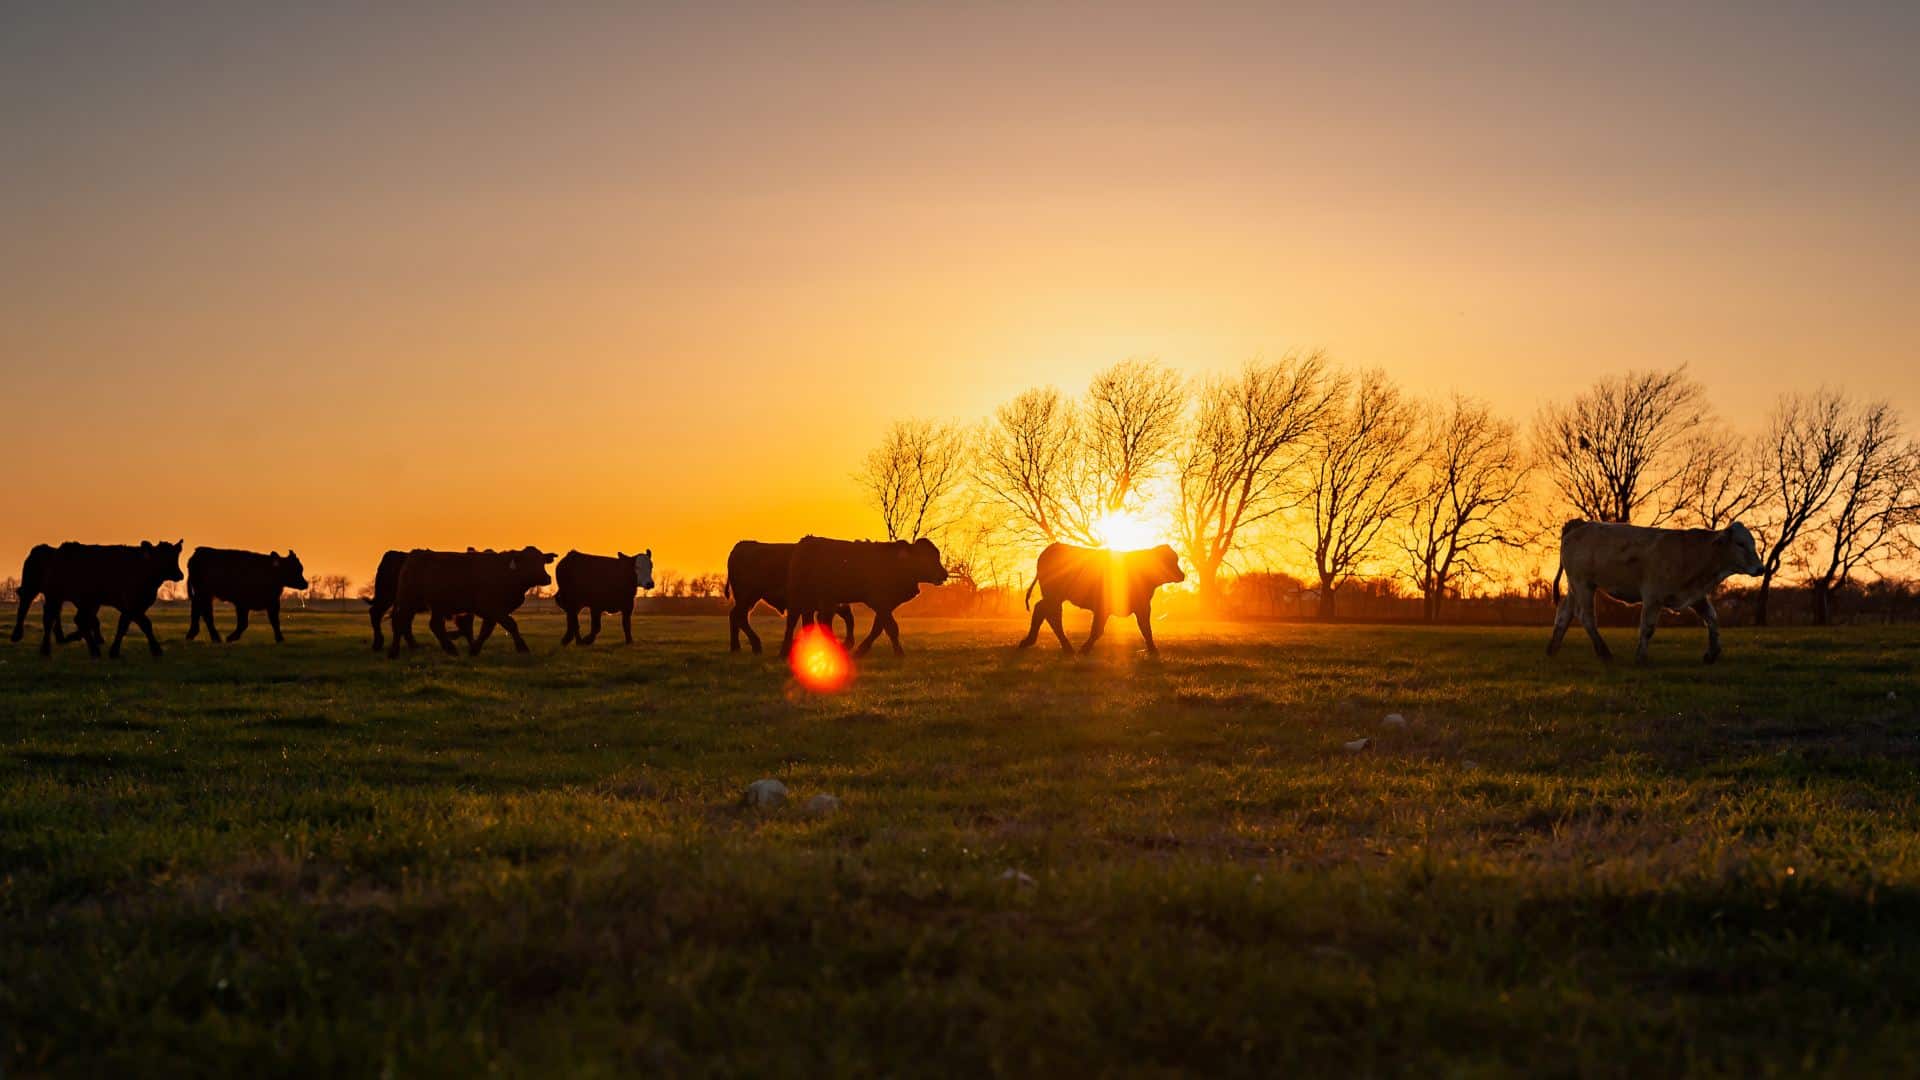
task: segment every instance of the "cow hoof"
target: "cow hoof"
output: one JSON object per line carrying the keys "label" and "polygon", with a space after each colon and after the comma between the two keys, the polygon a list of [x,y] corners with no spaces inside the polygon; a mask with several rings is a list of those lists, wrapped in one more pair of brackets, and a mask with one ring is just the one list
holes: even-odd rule
{"label": "cow hoof", "polygon": [[1719,657],[1720,653],[1709,651],[1703,657],[1703,663],[1710,665],[1715,663]]}

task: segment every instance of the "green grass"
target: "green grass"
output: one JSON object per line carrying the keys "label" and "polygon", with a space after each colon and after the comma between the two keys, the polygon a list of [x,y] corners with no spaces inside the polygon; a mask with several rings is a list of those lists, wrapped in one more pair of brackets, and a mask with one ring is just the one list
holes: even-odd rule
{"label": "green grass", "polygon": [[[823,699],[794,692],[775,659],[728,655],[720,619],[638,619],[638,644],[557,651],[558,619],[526,620],[535,655],[515,656],[499,638],[477,661],[422,650],[395,664],[370,653],[363,621],[294,613],[282,648],[258,626],[236,647],[183,643],[179,618],[161,620],[168,656],[93,662],[74,647],[43,663],[28,644],[0,648],[0,1072],[399,1072],[1105,1073],[1119,1071],[1606,1074],[1905,1071],[1920,1048],[1920,629],[1727,632],[1725,660],[1702,668],[1698,631],[1664,630],[1651,669],[1603,668],[1576,636],[1549,662],[1542,631],[1164,624],[1158,663],[1121,622],[1091,658],[1009,650],[1022,624],[909,621],[906,660],[869,659],[851,692]],[[791,786],[794,801],[770,813],[741,807],[744,786],[769,775]],[[820,791],[842,798],[840,813],[812,818],[798,805]]]}

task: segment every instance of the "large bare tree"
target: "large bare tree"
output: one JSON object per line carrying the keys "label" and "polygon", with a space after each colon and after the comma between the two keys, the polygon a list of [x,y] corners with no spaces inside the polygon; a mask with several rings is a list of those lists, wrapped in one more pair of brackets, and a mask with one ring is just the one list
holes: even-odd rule
{"label": "large bare tree", "polygon": [[1140,493],[1142,488],[1169,462],[1180,432],[1186,397],[1181,378],[1159,361],[1132,359],[1114,365],[1093,378],[1080,410],[1079,432],[1084,443],[1092,499],[1102,513],[1124,510]]}
{"label": "large bare tree", "polygon": [[1534,438],[1539,460],[1560,496],[1582,519],[1659,525],[1686,507],[1681,481],[1689,473],[1692,440],[1709,416],[1702,387],[1686,375],[1684,366],[1670,371],[1633,372],[1604,378],[1571,401],[1545,407],[1536,420]]}
{"label": "large bare tree", "polygon": [[1743,522],[1770,501],[1772,488],[1763,439],[1745,436],[1722,426],[1701,426],[1680,450],[1687,467],[1676,482],[1676,503],[1681,507],[1678,519],[1705,528],[1719,530],[1736,521]]}
{"label": "large bare tree", "polygon": [[1401,542],[1409,558],[1411,580],[1422,594],[1424,621],[1436,622],[1444,597],[1466,579],[1491,572],[1490,557],[1499,550],[1519,548],[1531,540],[1534,533],[1518,510],[1527,490],[1530,469],[1517,440],[1515,424],[1495,416],[1484,402],[1456,394],[1446,405],[1433,409],[1425,447],[1410,482],[1410,502]]}
{"label": "large bare tree", "polygon": [[1345,386],[1319,351],[1301,356],[1249,363],[1235,377],[1212,380],[1200,390],[1196,416],[1175,461],[1178,538],[1195,568],[1201,597],[1210,602],[1218,601],[1220,572],[1252,526],[1299,504],[1307,492],[1298,468],[1312,436]]}
{"label": "large bare tree", "polygon": [[1010,530],[1031,541],[1092,543],[1090,516],[1087,512],[1079,417],[1073,403],[1053,387],[1031,388],[1000,407],[980,431],[971,476],[984,500],[1004,511]]}
{"label": "large bare tree", "polygon": [[1772,583],[1804,531],[1828,506],[1841,484],[1841,467],[1855,434],[1856,417],[1841,393],[1825,389],[1809,395],[1784,394],[1775,406],[1762,439],[1764,466],[1768,477],[1769,517],[1758,524],[1765,567],[1756,600],[1755,622],[1766,626]]}
{"label": "large bare tree", "polygon": [[1307,502],[1312,511],[1312,554],[1320,585],[1318,617],[1333,617],[1335,590],[1365,566],[1384,530],[1409,507],[1412,495],[1407,479],[1420,458],[1422,417],[1419,409],[1379,370],[1366,371],[1337,402],[1317,434],[1309,457],[1310,487]]}
{"label": "large bare tree", "polygon": [[889,540],[913,540],[938,533],[955,519],[952,511],[956,493],[967,472],[966,435],[954,426],[924,420],[896,420],[869,455],[856,478],[865,488],[880,515]]}
{"label": "large bare tree", "polygon": [[1872,566],[1886,554],[1906,551],[1910,542],[1909,530],[1920,522],[1920,447],[1905,437],[1900,416],[1886,402],[1876,402],[1861,408],[1841,471],[1841,483],[1823,530],[1827,556],[1814,562],[1811,581],[1816,621],[1824,626],[1830,621],[1832,593],[1848,584],[1856,570]]}

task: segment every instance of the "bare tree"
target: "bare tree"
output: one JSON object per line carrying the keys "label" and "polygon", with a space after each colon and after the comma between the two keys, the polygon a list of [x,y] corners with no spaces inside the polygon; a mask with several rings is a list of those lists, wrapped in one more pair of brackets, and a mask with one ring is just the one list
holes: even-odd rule
{"label": "bare tree", "polygon": [[1401,545],[1410,557],[1410,579],[1422,594],[1424,621],[1435,622],[1445,596],[1467,578],[1491,572],[1486,558],[1499,549],[1517,549],[1535,538],[1517,510],[1526,492],[1530,469],[1519,448],[1515,424],[1495,417],[1486,403],[1456,394],[1447,405],[1433,411],[1426,446],[1411,480],[1411,497]]}
{"label": "bare tree", "polygon": [[1365,566],[1381,533],[1410,506],[1411,493],[1406,480],[1419,459],[1421,418],[1419,409],[1380,370],[1365,372],[1321,424],[1309,461],[1311,476],[1309,503],[1313,512],[1312,553],[1320,584],[1319,618],[1333,617],[1335,590]]}
{"label": "bare tree", "polygon": [[1090,515],[1084,502],[1078,410],[1055,388],[1046,387],[1028,390],[1000,407],[980,432],[971,478],[987,501],[1000,507],[1014,529],[1032,540],[1092,543]]}
{"label": "bare tree", "polygon": [[1854,435],[1852,412],[1841,394],[1824,389],[1812,395],[1783,395],[1773,410],[1763,442],[1772,516],[1761,524],[1764,570],[1754,606],[1756,625],[1766,625],[1771,586],[1794,545],[1835,496],[1841,482],[1841,466]]}
{"label": "bare tree", "polygon": [[4,578],[0,578],[0,603],[15,603],[18,597],[19,579],[11,576]]}
{"label": "bare tree", "polygon": [[1715,531],[1748,517],[1769,501],[1772,489],[1762,440],[1744,437],[1722,426],[1701,426],[1680,450],[1686,467],[1674,486],[1681,519]]}
{"label": "bare tree", "polygon": [[1636,372],[1604,378],[1569,403],[1547,406],[1536,420],[1534,436],[1539,459],[1562,498],[1584,519],[1659,525],[1685,507],[1681,481],[1689,472],[1690,440],[1707,420],[1704,390],[1686,374],[1684,366],[1668,372]]}
{"label": "bare tree", "polygon": [[1218,601],[1220,572],[1251,526],[1298,505],[1307,493],[1298,468],[1312,436],[1344,389],[1344,380],[1330,369],[1322,352],[1247,364],[1236,377],[1211,381],[1200,392],[1196,417],[1175,460],[1178,536],[1196,570],[1201,596],[1209,602]]}
{"label": "bare tree", "polygon": [[866,488],[881,516],[889,540],[914,540],[937,533],[953,522],[951,511],[956,491],[966,474],[966,441],[962,432],[954,426],[922,420],[895,421],[855,478]]}
{"label": "bare tree", "polygon": [[1849,583],[1855,570],[1871,566],[1890,551],[1905,549],[1906,531],[1920,521],[1920,447],[1903,435],[1901,417],[1886,402],[1875,402],[1862,409],[1841,470],[1841,481],[1833,509],[1823,529],[1828,555],[1813,564],[1812,588],[1816,622],[1824,626],[1830,621],[1832,593]]}
{"label": "bare tree", "polygon": [[1079,429],[1084,445],[1093,498],[1101,512],[1121,511],[1170,459],[1178,436],[1186,398],[1180,377],[1158,361],[1131,359],[1108,368],[1093,379],[1082,407]]}

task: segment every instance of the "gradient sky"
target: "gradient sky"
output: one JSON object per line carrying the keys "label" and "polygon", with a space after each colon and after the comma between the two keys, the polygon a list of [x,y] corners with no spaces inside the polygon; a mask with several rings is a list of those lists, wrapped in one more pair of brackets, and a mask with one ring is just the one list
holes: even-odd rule
{"label": "gradient sky", "polygon": [[358,7],[6,4],[0,18],[0,344],[11,440],[0,565],[15,567],[33,541],[186,538],[189,544],[299,549],[311,570],[366,578],[385,547],[534,544],[599,551],[652,546],[662,568],[716,570],[734,538],[875,532],[848,474],[888,420],[905,414],[973,420],[1029,384],[1082,388],[1090,372],[1127,356],[1156,356],[1195,374],[1314,345],[1353,365],[1382,365],[1419,393],[1469,390],[1519,418],[1604,371],[1688,362],[1729,420],[1754,424],[1779,390],[1831,382],[1893,399],[1920,423],[1920,5],[1538,5],[1276,11],[1277,7],[687,5],[621,13],[556,5]]}

